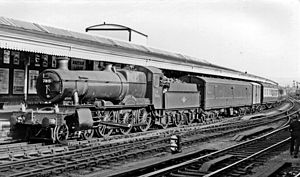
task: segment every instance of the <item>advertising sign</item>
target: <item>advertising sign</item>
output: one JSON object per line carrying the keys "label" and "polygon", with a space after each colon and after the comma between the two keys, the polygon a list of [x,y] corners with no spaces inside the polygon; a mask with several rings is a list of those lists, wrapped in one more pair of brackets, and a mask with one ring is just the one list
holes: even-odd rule
{"label": "advertising sign", "polygon": [[9,69],[7,68],[0,68],[0,94],[8,94],[9,92]]}
{"label": "advertising sign", "polygon": [[4,50],[3,59],[3,63],[8,64],[10,63],[10,51],[8,50]]}
{"label": "advertising sign", "polygon": [[20,52],[14,51],[11,52],[13,59],[13,64],[15,65],[19,65],[20,63]]}
{"label": "advertising sign", "polygon": [[39,54],[35,54],[35,66],[40,66],[40,55]]}
{"label": "advertising sign", "polygon": [[94,61],[94,65],[93,70],[100,71],[98,70],[103,70],[105,67],[103,62],[101,61]]}
{"label": "advertising sign", "polygon": [[86,68],[86,60],[78,59],[71,59],[71,70],[85,70]]}
{"label": "advertising sign", "polygon": [[57,66],[56,62],[57,64],[56,57],[57,56],[52,56],[52,60],[51,65],[52,68],[56,68],[56,64]]}
{"label": "advertising sign", "polygon": [[39,71],[37,70],[29,70],[29,84],[28,93],[31,94],[35,94],[37,93],[36,89],[36,85],[38,74],[39,76]]}
{"label": "advertising sign", "polygon": [[43,67],[46,67],[47,69],[48,65],[48,55],[42,55],[42,63]]}
{"label": "advertising sign", "polygon": [[24,70],[18,69],[14,69],[13,84],[13,94],[24,94],[24,79],[25,81],[24,74],[25,74]]}

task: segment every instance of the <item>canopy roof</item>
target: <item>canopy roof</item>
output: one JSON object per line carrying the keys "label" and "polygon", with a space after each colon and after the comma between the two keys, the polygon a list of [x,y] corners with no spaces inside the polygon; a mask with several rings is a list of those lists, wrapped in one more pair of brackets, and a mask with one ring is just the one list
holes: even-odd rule
{"label": "canopy roof", "polygon": [[276,84],[275,82],[268,79],[253,75],[248,74],[235,70],[212,64],[205,60],[196,58],[181,54],[162,50],[142,45],[133,44],[128,42],[120,41],[88,34],[75,32],[42,25],[34,23],[21,21],[4,17],[0,17],[0,47],[2,48],[23,51],[39,53],[51,55],[72,57],[98,61],[104,61],[137,65],[146,66],[152,66],[164,69],[174,70],[226,77]]}

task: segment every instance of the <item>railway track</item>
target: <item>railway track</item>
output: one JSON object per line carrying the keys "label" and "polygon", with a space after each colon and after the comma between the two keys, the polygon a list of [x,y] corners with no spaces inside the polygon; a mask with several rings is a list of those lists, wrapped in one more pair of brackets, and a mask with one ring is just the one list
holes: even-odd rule
{"label": "railway track", "polygon": [[4,145],[0,146],[0,164],[11,163],[9,162],[15,161],[19,161],[24,159],[28,159],[38,157],[45,156],[43,155],[58,153],[69,150],[68,147],[64,147],[59,145],[44,145],[41,143],[32,144],[24,143],[16,143],[12,144]]}
{"label": "railway track", "polygon": [[[237,121],[234,125],[225,127],[224,125],[223,129],[218,128],[219,132],[217,131],[208,131],[204,132],[204,131],[197,133],[199,134],[194,134],[194,136],[190,136],[191,132],[187,133],[188,135],[181,134],[184,140],[182,143],[183,147],[183,149],[187,149],[191,147],[192,146],[199,146],[199,142],[201,145],[201,143],[209,141],[212,139],[241,131],[246,128],[248,124],[249,128],[258,127],[256,126],[262,125],[262,122],[257,123],[255,124],[249,125],[251,121],[247,122],[248,121],[243,121],[244,125],[240,125]],[[201,151],[195,153],[191,153],[189,157],[183,157],[187,159],[196,155],[194,154],[200,155],[206,152],[207,154],[207,150],[203,150],[205,151]],[[121,174],[122,173],[118,173],[113,176],[130,176],[133,174],[129,173]],[[111,174],[109,174],[100,172],[99,174],[93,175],[89,175],[92,176],[106,176]],[[165,153],[169,154],[169,144],[165,144],[167,150]],[[155,156],[155,154],[152,155],[144,156],[144,158]],[[131,162],[126,160],[127,161],[123,162],[123,160],[119,160],[119,162],[128,163]],[[170,164],[170,161],[174,161],[174,159],[172,159],[167,162],[163,162],[169,164]],[[143,160],[143,157],[140,157],[139,160]],[[165,166],[161,164],[158,166],[162,167]],[[277,121],[279,120],[274,119],[271,121]],[[169,136],[167,139],[168,143],[169,141]],[[87,176],[89,172],[88,171],[87,174],[83,174]],[[261,122],[264,119],[260,119]],[[270,120],[267,122],[270,123]],[[109,168],[111,167],[113,166],[109,166]],[[259,120],[255,120],[258,121],[259,121]],[[133,159],[136,160],[138,159]]]}
{"label": "railway track", "polygon": [[204,129],[201,125],[196,126],[196,125],[188,127],[176,128],[172,128],[165,130],[154,131],[133,133],[128,135],[118,135],[110,137],[104,138],[95,138],[91,140],[83,140],[79,141],[77,140],[73,140],[69,141],[67,145],[65,146],[59,144],[57,145],[47,145],[40,143],[30,144],[26,142],[22,142],[17,140],[1,141],[0,146],[0,164],[8,163],[12,161],[38,157],[48,154],[61,152],[64,151],[73,150],[77,148],[88,146],[104,146],[105,144],[124,143],[131,141],[140,141],[148,139],[152,139],[154,137],[164,137],[174,133],[175,132],[179,133],[183,132],[187,132],[191,130],[195,131],[201,128],[201,129],[215,131],[217,130],[219,126],[213,126],[207,125]]}
{"label": "railway track", "polygon": [[[270,120],[265,122],[270,122],[272,119],[259,119],[254,120],[235,122],[228,122],[223,124],[209,125],[201,128],[197,127],[191,127],[179,129],[169,130],[164,135],[156,132],[156,135],[145,134],[145,136],[137,138],[127,137],[127,141],[124,136],[120,142],[117,137],[115,140],[100,141],[92,140],[88,142],[75,142],[71,143],[67,146],[59,147],[62,151],[50,151],[53,153],[39,153],[33,156],[28,153],[23,157],[18,159],[14,158],[11,158],[13,161],[0,164],[0,176],[35,176],[43,175],[48,176],[66,171],[70,171],[76,169],[84,169],[89,168],[90,171],[95,171],[101,169],[110,168],[110,166],[117,166],[123,163],[141,158],[146,158],[154,155],[167,153],[169,149],[169,137],[171,134],[178,133],[182,134],[186,140],[182,142],[184,146],[196,145],[198,141],[201,142],[227,134],[239,131],[260,125],[264,123],[264,120]],[[204,134],[207,136],[198,136]],[[208,152],[201,153],[202,156],[204,154]]]}
{"label": "railway track", "polygon": [[[279,148],[288,148],[284,145],[286,145],[289,139],[289,133],[290,132],[286,131],[287,127],[286,125],[285,127],[260,137],[216,152],[190,160],[185,162],[150,173],[142,175],[145,177],[156,176],[174,176],[178,177],[197,176],[203,176],[207,177],[218,176],[239,176],[246,175],[251,173],[251,169],[256,165],[263,163],[264,159],[265,161],[270,154],[271,153],[273,155],[282,151],[283,150]],[[279,151],[273,151],[277,149]]]}
{"label": "railway track", "polygon": [[[95,167],[91,170],[110,168],[110,166],[119,165],[126,162],[155,155],[161,153],[166,153],[169,149],[169,136],[164,137],[158,136],[149,136],[149,138],[141,139],[134,141],[129,139],[126,143],[125,141],[112,143],[108,143],[104,145],[98,144],[97,143],[86,145],[88,144],[83,144],[77,149],[72,150],[67,148],[57,153],[45,154],[38,156],[28,156],[17,161],[13,161],[8,163],[0,164],[0,174],[4,176],[22,176],[45,175],[49,175],[82,168]],[[233,132],[238,132],[236,131],[242,127],[242,124],[234,123],[235,129],[231,123],[231,128],[227,126],[219,126],[201,131],[197,134],[193,134],[194,138],[191,137],[190,133],[186,133],[189,139],[183,141],[183,145],[194,145],[198,142],[202,142],[211,138],[214,138],[218,136],[223,136],[228,133]],[[251,124],[250,121],[245,121],[244,126],[248,128],[256,126],[262,122],[257,123],[257,122]],[[218,134],[214,133],[221,128],[224,129],[228,129],[228,132],[223,131]],[[203,134],[205,131],[206,136],[196,138],[199,134]],[[209,137],[208,131],[211,131],[211,137]]]}
{"label": "railway track", "polygon": [[[144,176],[169,176],[173,172],[168,172],[169,170],[172,171],[171,169],[175,168],[174,172],[175,171],[184,168],[179,165],[175,165],[176,164],[183,162],[181,161],[185,161],[186,157],[182,156],[183,157],[178,157],[169,160],[142,166],[132,169],[119,172],[121,173],[116,173],[110,176],[135,176],[142,175],[146,173],[150,173],[149,174]],[[209,157],[208,155],[203,157],[198,157],[201,159],[208,159],[206,158],[213,159],[219,159],[221,162],[224,157],[223,161],[224,160],[233,159],[238,157],[230,154],[231,153],[227,152],[219,151],[225,153],[223,154],[229,153],[228,157],[227,155],[222,155],[219,157]],[[207,174],[210,172],[203,172],[201,173],[197,173],[193,174],[193,175],[197,176],[198,175],[202,176]],[[188,176],[188,174],[176,174],[176,172],[172,175],[177,176]],[[287,133],[283,136],[289,137],[289,133],[285,132]],[[297,113],[294,111],[293,113],[287,116],[287,117],[291,115]],[[248,165],[250,166],[244,169],[251,169],[249,168],[253,165]],[[166,168],[160,171],[162,172],[156,170],[158,170],[162,168]],[[242,150],[242,152],[247,151],[245,147],[245,150]],[[232,161],[230,161],[230,164],[235,163]],[[289,140],[285,139],[283,143]],[[300,108],[295,108],[293,109],[297,110]],[[240,161],[244,164],[246,162],[242,161]],[[171,167],[168,167],[172,165],[174,165],[175,166]],[[157,171],[152,173],[151,172],[151,171]],[[249,145],[245,145],[250,147],[252,147]],[[259,147],[260,146],[254,145],[255,148],[255,146]],[[242,159],[236,159],[237,161]],[[186,163],[181,164],[184,166],[185,164]],[[268,143],[266,146],[269,147]],[[190,156],[189,153],[187,156]],[[215,160],[216,162],[219,160]],[[199,172],[199,168],[198,171],[196,170],[198,172]],[[223,176],[223,173],[222,175],[219,176]],[[264,141],[266,140],[261,140]],[[196,156],[195,154],[194,157]]]}
{"label": "railway track", "polygon": [[[101,147],[110,146],[116,144],[121,144],[121,143],[125,144],[129,142],[137,141],[150,141],[154,138],[161,138],[161,142],[168,144],[169,136],[175,133],[180,134],[178,133],[185,134],[185,138],[186,137],[199,134],[207,133],[211,133],[226,129],[230,126],[235,129],[243,124],[241,123],[235,124],[229,123],[225,123],[227,124],[212,125],[205,127],[199,128],[201,127],[193,127],[193,129],[189,128],[173,129],[156,132],[145,134],[146,133],[136,135],[132,135],[128,137],[122,136],[112,138],[104,140],[100,138],[87,141],[88,140],[82,141],[73,141],[69,142],[67,146],[57,145],[45,145],[41,143],[32,144],[24,143],[4,144],[0,145],[0,164],[7,163],[12,161],[25,159],[37,157],[48,154],[72,150],[82,147],[89,146],[103,146]],[[244,128],[255,126],[259,123],[253,122]],[[190,144],[193,141],[189,141]],[[201,140],[199,137],[198,141]],[[198,139],[193,139],[195,141]]]}

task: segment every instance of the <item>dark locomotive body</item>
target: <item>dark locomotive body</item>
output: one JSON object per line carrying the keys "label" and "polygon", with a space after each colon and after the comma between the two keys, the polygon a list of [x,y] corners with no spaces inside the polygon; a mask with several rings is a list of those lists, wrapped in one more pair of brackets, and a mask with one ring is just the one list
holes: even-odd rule
{"label": "dark locomotive body", "polygon": [[177,126],[194,122],[207,122],[217,119],[221,116],[227,116],[238,115],[259,110],[265,106],[269,107],[278,101],[278,90],[277,86],[259,83],[226,79],[205,77],[194,75],[183,76],[179,79],[173,80],[165,77],[162,71],[158,68],[137,66],[133,69],[121,69],[117,70],[109,65],[104,71],[71,71],[67,69],[67,60],[60,60],[60,69],[49,69],[42,72],[37,79],[37,92],[41,99],[50,104],[65,104],[57,106],[53,110],[31,111],[16,112],[11,119],[12,133],[15,137],[28,138],[39,138],[62,142],[70,138],[77,138],[90,139],[95,134],[100,137],[109,136],[112,132],[127,134],[133,131],[147,131],[150,127],[159,126],[165,128],[169,126]]}
{"label": "dark locomotive body", "polygon": [[72,71],[63,66],[58,69],[49,69],[42,72],[37,79],[37,94],[45,101],[51,103],[56,103],[62,101],[66,98],[72,98],[75,105],[86,102],[91,102],[99,99],[114,102],[116,103],[122,101],[126,97],[130,95],[136,98],[145,98],[146,90],[146,78],[145,73],[137,71],[121,70],[114,73],[110,64],[104,71]]}

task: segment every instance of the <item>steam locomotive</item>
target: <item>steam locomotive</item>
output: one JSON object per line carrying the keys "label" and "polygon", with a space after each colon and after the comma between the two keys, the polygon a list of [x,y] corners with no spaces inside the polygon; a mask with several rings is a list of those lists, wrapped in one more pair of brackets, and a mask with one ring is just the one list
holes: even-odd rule
{"label": "steam locomotive", "polygon": [[127,134],[133,131],[146,131],[150,128],[155,127],[166,128],[170,126],[190,125],[194,122],[210,122],[222,117],[245,114],[274,106],[280,99],[278,86],[270,84],[218,78],[196,75],[186,75],[176,79],[167,78],[160,69],[149,66],[138,66],[116,70],[112,65],[108,65],[104,71],[76,71],[68,70],[67,65],[68,60],[59,59],[59,69],[47,69],[38,76],[36,85],[37,93],[42,100],[50,105],[54,105],[54,108],[45,108],[37,111],[27,110],[15,112],[11,118],[11,133],[13,137],[25,139],[40,139],[63,143],[70,138],[77,138],[90,139],[95,135],[99,137],[109,137],[113,132]]}

